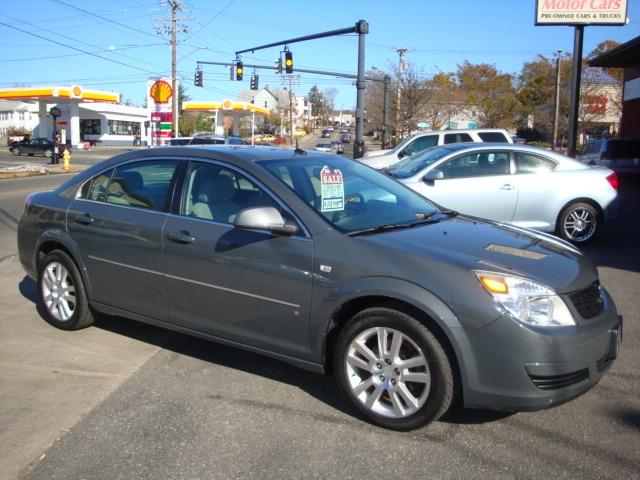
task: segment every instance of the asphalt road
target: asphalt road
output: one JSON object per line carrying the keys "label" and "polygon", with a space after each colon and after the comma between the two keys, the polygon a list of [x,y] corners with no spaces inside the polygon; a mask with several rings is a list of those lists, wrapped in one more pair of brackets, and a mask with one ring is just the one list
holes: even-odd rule
{"label": "asphalt road", "polygon": [[[406,434],[388,431],[363,423],[341,398],[332,377],[312,374],[270,359],[118,318],[101,318],[94,327],[73,333],[54,330],[39,317],[35,304],[35,282],[25,277],[13,255],[0,261],[6,277],[0,280],[0,307],[6,314],[0,326],[0,444],[0,478],[42,479],[253,478],[259,479],[338,478],[616,478],[640,478],[640,353],[640,183],[622,183],[623,220],[610,226],[585,252],[598,267],[602,280],[626,320],[622,354],[599,385],[582,397],[552,410],[513,414],[460,410],[424,429]],[[2,252],[12,253],[9,241],[16,231],[7,225],[20,214],[23,195],[31,189],[49,188],[64,179],[58,176],[0,182],[0,236]]]}

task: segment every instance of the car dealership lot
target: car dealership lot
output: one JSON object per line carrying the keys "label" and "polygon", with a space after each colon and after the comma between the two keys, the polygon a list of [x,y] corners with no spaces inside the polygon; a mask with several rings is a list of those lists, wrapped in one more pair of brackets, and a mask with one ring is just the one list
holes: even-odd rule
{"label": "car dealership lot", "polygon": [[[16,472],[21,469],[27,478],[228,478],[370,477],[381,474],[388,476],[484,477],[575,478],[633,477],[640,468],[640,401],[640,377],[637,373],[639,339],[640,243],[638,185],[623,184],[623,221],[606,229],[603,236],[584,249],[599,267],[601,278],[626,320],[622,355],[598,386],[579,399],[549,411],[509,415],[465,410],[415,433],[400,434],[373,427],[359,420],[339,396],[333,378],[310,374],[269,359],[117,318],[102,318],[95,327],[73,333],[56,331],[41,319],[34,308],[35,284],[25,277],[14,256],[1,261],[7,276],[0,281],[0,306],[6,313],[2,328],[2,414],[4,443],[0,472]],[[16,197],[3,194],[18,185],[17,191],[28,190],[30,179],[0,184],[0,207],[16,217]],[[3,243],[0,258],[12,253],[9,246]]]}

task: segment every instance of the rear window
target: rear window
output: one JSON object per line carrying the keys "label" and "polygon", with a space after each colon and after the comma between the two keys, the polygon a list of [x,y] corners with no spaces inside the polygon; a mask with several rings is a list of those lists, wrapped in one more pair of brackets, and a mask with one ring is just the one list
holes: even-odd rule
{"label": "rear window", "polygon": [[219,144],[223,144],[225,143],[224,139],[210,138],[204,137],[200,137],[198,138],[193,138],[190,143],[192,145],[200,145]]}
{"label": "rear window", "polygon": [[640,158],[640,141],[626,140],[610,140],[607,147],[607,151],[609,158]]}
{"label": "rear window", "polygon": [[478,135],[482,140],[484,142],[492,142],[509,143],[509,141],[503,133],[499,132],[479,132]]}
{"label": "rear window", "polygon": [[592,141],[585,143],[582,152],[582,154],[590,154],[599,153],[601,149],[602,143],[602,141]]}
{"label": "rear window", "polygon": [[473,142],[472,138],[469,134],[465,133],[456,133],[454,134],[445,134],[444,139],[444,143],[447,144],[456,143],[469,142]]}

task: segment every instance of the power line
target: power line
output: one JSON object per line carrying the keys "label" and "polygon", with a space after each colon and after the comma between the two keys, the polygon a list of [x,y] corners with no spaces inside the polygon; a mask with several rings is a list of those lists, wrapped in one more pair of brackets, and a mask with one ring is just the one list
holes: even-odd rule
{"label": "power line", "polygon": [[67,48],[81,52],[85,54],[89,55],[114,63],[131,68],[145,72],[154,75],[157,73],[142,68],[102,56],[79,48],[62,43],[28,31],[5,23],[0,21],[0,24],[8,28],[30,35]]}
{"label": "power line", "polygon": [[[19,62],[31,61],[40,60],[47,60],[51,59],[62,58],[86,55],[83,53],[77,53],[73,54],[67,54],[48,56],[26,58],[12,59],[6,59],[0,60],[0,63]],[[139,48],[144,48],[152,46],[167,45],[163,43],[158,43],[156,44],[138,45],[123,46],[117,50],[127,50]],[[108,49],[103,49],[90,53],[95,53],[108,52],[113,51]]]}

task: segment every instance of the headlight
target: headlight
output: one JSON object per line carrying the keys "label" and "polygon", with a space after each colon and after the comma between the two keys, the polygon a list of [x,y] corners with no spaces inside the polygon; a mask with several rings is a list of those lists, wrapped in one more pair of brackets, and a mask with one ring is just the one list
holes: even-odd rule
{"label": "headlight", "polygon": [[498,302],[513,316],[520,321],[528,325],[546,327],[555,327],[575,325],[575,321],[563,300],[551,288],[520,277],[510,276],[497,273],[481,271],[473,271],[481,284],[492,296]]}

